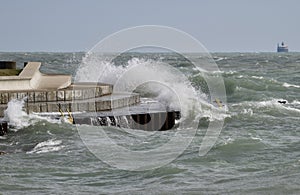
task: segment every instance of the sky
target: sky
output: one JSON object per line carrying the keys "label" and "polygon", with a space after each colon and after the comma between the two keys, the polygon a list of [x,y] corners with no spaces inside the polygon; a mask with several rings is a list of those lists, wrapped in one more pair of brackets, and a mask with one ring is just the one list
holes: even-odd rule
{"label": "sky", "polygon": [[123,29],[140,25],[163,25],[179,29],[191,35],[201,42],[209,52],[274,52],[278,42],[284,41],[288,44],[291,51],[300,51],[300,0],[294,0],[25,0],[0,0],[0,52],[36,52],[40,51],[49,52],[66,52],[87,51],[104,38]]}

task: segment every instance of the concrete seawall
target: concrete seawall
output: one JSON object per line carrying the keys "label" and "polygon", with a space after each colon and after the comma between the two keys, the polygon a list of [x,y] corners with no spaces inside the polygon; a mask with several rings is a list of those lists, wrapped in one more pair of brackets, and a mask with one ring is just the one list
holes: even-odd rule
{"label": "concrete seawall", "polygon": [[[181,112],[167,109],[156,105],[162,105],[157,102],[156,104],[141,103],[140,95],[135,93],[113,93],[113,86],[109,84],[97,83],[71,83],[71,75],[49,75],[41,73],[39,70],[41,63],[37,62],[27,62],[21,73],[17,76],[0,76],[0,117],[3,117],[10,101],[16,100],[20,100],[24,101],[24,105],[23,110],[29,114],[34,113],[40,115],[48,115],[57,118],[66,117],[70,119],[73,123],[80,124],[117,126],[122,127],[121,123],[122,119],[126,121],[125,128],[129,128],[148,130],[167,130],[172,128],[175,124],[175,120],[179,118]],[[3,64],[3,67],[9,66],[14,67],[15,63]],[[2,130],[5,126],[6,122],[3,120],[3,125]],[[150,109],[157,108],[154,110]]]}
{"label": "concrete seawall", "polygon": [[58,104],[61,105],[62,110],[65,111],[67,110],[71,112],[97,112],[105,110],[109,110],[121,107],[129,106],[135,104],[139,103],[141,97],[137,94],[119,93],[112,95],[113,86],[108,84],[99,84],[80,83],[76,84],[71,84],[68,88],[57,90],[42,90],[14,91],[0,91],[0,117],[4,117],[4,111],[7,107],[7,103],[13,99],[24,100],[24,108],[27,113],[37,112],[35,113],[44,112],[59,112]]}
{"label": "concrete seawall", "polygon": [[15,99],[22,99],[26,97],[25,102],[30,103],[43,102],[66,101],[79,100],[100,97],[106,95],[111,95],[113,88],[113,86],[108,84],[93,84],[95,85],[89,84],[80,83],[78,84],[72,84],[68,87],[63,89],[55,90],[8,90],[0,91],[0,104],[7,104],[10,100]]}

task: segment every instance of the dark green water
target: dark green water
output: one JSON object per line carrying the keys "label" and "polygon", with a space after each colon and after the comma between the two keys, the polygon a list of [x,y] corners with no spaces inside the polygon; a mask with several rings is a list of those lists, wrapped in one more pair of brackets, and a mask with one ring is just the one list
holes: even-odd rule
{"label": "dark green water", "polygon": [[[224,80],[227,93],[227,104],[228,110],[223,128],[215,145],[205,156],[199,156],[199,150],[205,130],[207,121],[201,124],[192,142],[184,152],[171,163],[153,170],[137,171],[120,170],[105,163],[94,156],[86,147],[79,136],[76,126],[25,115],[16,109],[17,124],[18,128],[12,128],[8,135],[0,138],[0,151],[7,151],[7,155],[0,156],[0,194],[108,194],[112,193],[137,194],[300,194],[300,188],[300,89],[300,53],[294,53],[281,54],[275,53],[217,53],[212,54],[221,71]],[[0,60],[16,60],[20,68],[23,61],[43,61],[42,71],[54,73],[66,73],[75,75],[83,54],[81,53],[0,53]],[[172,55],[162,54],[133,54],[135,58],[158,60],[166,62],[188,74],[193,86],[205,94],[206,87],[201,77],[194,75],[189,63]],[[163,140],[171,138],[177,130],[157,132],[148,138],[146,147],[160,145]],[[110,127],[111,136],[123,143],[131,145],[137,141],[132,136],[121,129]],[[124,56],[115,60],[115,64],[125,65],[133,56]],[[195,59],[200,58],[196,53],[190,56]],[[287,104],[279,104],[278,100],[285,100]]]}

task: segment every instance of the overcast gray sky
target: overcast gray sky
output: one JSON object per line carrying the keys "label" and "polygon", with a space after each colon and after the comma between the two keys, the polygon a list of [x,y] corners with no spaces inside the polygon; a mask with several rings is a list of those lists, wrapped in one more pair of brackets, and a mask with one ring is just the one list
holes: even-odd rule
{"label": "overcast gray sky", "polygon": [[98,41],[111,34],[122,29],[139,25],[164,25],[177,28],[190,34],[200,41],[210,52],[228,52],[237,51],[246,52],[275,51],[276,44],[282,40],[286,42],[292,51],[300,51],[300,0],[180,0],[76,0],[0,0],[0,51],[86,51],[93,47]]}

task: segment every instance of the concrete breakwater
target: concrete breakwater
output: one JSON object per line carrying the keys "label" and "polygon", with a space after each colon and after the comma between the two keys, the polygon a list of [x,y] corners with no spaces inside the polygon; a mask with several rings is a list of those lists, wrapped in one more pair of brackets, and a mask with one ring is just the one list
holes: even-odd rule
{"label": "concrete breakwater", "polygon": [[[24,111],[28,113],[34,113],[42,115],[48,115],[52,112],[51,116],[57,118],[62,117],[63,112],[67,112],[73,123],[104,126],[118,126],[122,127],[146,130],[167,130],[172,128],[175,124],[175,120],[180,118],[180,111],[166,110],[163,105],[158,106],[141,103],[140,95],[135,93],[113,93],[113,86],[109,84],[97,83],[71,83],[71,75],[48,75],[40,72],[39,69],[42,63],[36,62],[26,62],[24,68],[19,75],[7,76],[0,76],[0,117],[3,117],[9,102],[16,99],[24,101]],[[9,63],[10,62],[0,63],[0,68],[15,68],[15,62]],[[149,107],[154,107],[157,109],[151,110]]]}
{"label": "concrete breakwater", "polygon": [[39,90],[17,91],[0,91],[0,117],[4,117],[4,112],[7,107],[8,102],[15,99],[24,100],[24,109],[27,113],[54,112],[59,112],[59,104],[63,110],[68,110],[71,112],[97,112],[106,110],[110,110],[116,108],[128,106],[139,103],[140,99],[139,94],[119,93],[111,95],[112,91],[112,85],[104,84],[99,84],[81,83],[79,84],[72,84],[68,87],[63,89],[55,90]]}

